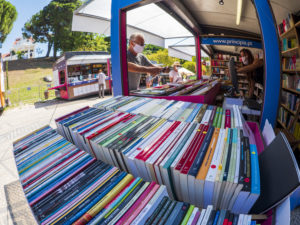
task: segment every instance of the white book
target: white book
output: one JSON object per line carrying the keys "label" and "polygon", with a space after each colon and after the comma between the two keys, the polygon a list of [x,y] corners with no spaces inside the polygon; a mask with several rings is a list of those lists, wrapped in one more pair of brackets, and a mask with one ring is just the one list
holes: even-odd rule
{"label": "white book", "polygon": [[[166,149],[176,138],[179,135],[185,124],[183,123],[182,123],[177,126],[177,127],[172,133],[161,145],[149,158],[145,163],[147,168],[148,173],[152,180],[152,181],[156,181],[157,183],[162,184],[162,180],[160,178],[160,175],[155,173],[154,169],[154,165],[157,159],[163,154]],[[158,177],[159,179],[157,179]]]}
{"label": "white book", "polygon": [[209,205],[206,210],[203,220],[202,219],[201,225],[206,225],[207,224],[211,213],[213,209],[212,205]]}
{"label": "white book", "polygon": [[202,209],[201,212],[201,213],[198,220],[196,225],[201,225],[202,222],[206,212],[206,209]]}
{"label": "white book", "polygon": [[[170,178],[168,173],[168,169],[166,165],[165,165],[169,159],[171,157],[172,157],[175,152],[175,151],[182,143],[182,139],[183,141],[186,137],[186,134],[193,128],[192,124],[187,124],[186,130],[184,132],[171,150],[161,163],[160,163],[159,167],[163,182],[167,187],[167,189],[170,197],[171,196],[174,200],[175,198],[175,196],[173,194],[171,186],[172,186]],[[178,155],[182,155],[183,153],[181,150]],[[175,158],[173,162],[172,163],[177,159]]]}
{"label": "white book", "polygon": [[168,194],[165,186],[160,186],[156,193],[154,195],[148,203],[142,210],[138,215],[131,223],[131,225],[135,225],[144,224],[148,218],[147,214],[148,215],[151,215],[157,207],[162,199],[164,198],[162,197],[168,196]]}
{"label": "white book", "polygon": [[171,171],[173,183],[173,185],[175,188],[176,195],[179,200],[182,200],[183,198],[179,186],[180,188],[180,179],[179,175],[180,171],[179,170],[175,170],[175,168],[177,164],[178,163],[185,152],[193,139],[198,129],[198,126],[196,126],[196,127],[184,146],[183,147],[181,151],[178,155],[174,161],[171,165]]}
{"label": "white book", "polygon": [[217,144],[216,147],[213,158],[212,157],[211,165],[206,176],[205,182],[204,185],[204,208],[208,207],[207,206],[212,204],[213,197],[214,193],[214,190],[215,178],[217,174],[217,169],[221,159],[223,151],[224,138],[226,130],[222,129],[220,129],[220,131]]}
{"label": "white book", "polygon": [[244,214],[240,214],[238,220],[238,225],[243,225],[244,217],[245,215]]}
{"label": "white book", "polygon": [[208,110],[210,109],[206,110],[204,115],[201,121],[201,125],[202,124],[208,125],[209,120],[212,112],[212,110]]}
{"label": "white book", "polygon": [[[148,141],[148,145],[141,149],[141,151],[144,151],[147,155],[148,153],[148,151],[155,147],[156,143],[157,142],[162,138],[167,130],[172,126],[172,122],[167,122],[166,125],[159,128],[158,127],[159,133],[158,131],[156,136],[155,134],[155,138],[149,143]],[[145,162],[147,160],[143,159],[139,159],[135,157],[134,160],[135,165],[136,163],[136,167],[138,172],[141,177],[148,181],[151,181],[151,178],[148,173]]]}

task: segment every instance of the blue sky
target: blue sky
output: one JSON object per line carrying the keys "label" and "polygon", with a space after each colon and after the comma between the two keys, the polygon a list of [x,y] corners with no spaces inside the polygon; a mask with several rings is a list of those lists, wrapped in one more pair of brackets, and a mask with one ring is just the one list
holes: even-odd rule
{"label": "blue sky", "polygon": [[[16,38],[21,37],[22,37],[22,29],[24,25],[32,16],[33,15],[38,12],[44,7],[48,4],[49,4],[51,0],[7,0],[10,2],[15,6],[18,14],[16,21],[15,21],[11,32],[7,37],[0,50],[1,53],[8,53],[14,42]],[[46,55],[47,50],[47,44],[37,44],[37,48],[39,48],[43,49],[43,53],[39,56],[41,57]]]}

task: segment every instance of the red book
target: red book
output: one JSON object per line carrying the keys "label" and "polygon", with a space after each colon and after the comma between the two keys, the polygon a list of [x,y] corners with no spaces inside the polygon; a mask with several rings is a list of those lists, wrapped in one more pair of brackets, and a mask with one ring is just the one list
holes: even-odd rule
{"label": "red book", "polygon": [[159,140],[158,140],[149,148],[147,148],[143,150],[134,158],[144,161],[146,161],[159,147],[172,133],[178,126],[180,123],[181,122],[177,121],[173,123],[169,129],[160,136]]}
{"label": "red book", "polygon": [[203,129],[204,125],[205,124],[200,124],[196,133],[188,147],[181,158],[177,164],[175,168],[175,170],[179,170],[180,171],[184,165],[184,164],[189,156],[190,154],[191,148],[192,150],[195,145],[196,145],[196,141],[201,134],[201,130]]}
{"label": "red book", "polygon": [[181,171],[182,174],[187,174],[194,161],[203,142],[206,135],[207,131],[209,127],[208,125],[205,125],[203,129],[200,133],[201,133],[200,137],[196,144],[196,145],[189,156],[189,157],[185,163]]}
{"label": "red book", "polygon": [[227,128],[231,128],[231,112],[228,108],[225,113],[225,130]]}

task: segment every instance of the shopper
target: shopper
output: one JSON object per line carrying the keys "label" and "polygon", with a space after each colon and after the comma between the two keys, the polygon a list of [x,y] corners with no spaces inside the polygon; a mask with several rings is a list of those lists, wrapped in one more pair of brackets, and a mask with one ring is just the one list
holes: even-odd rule
{"label": "shopper", "polygon": [[98,73],[98,77],[99,89],[99,98],[102,98],[100,97],[104,98],[104,91],[106,87],[106,86],[105,82],[106,78],[105,72],[104,74],[101,68]]}
{"label": "shopper", "polygon": [[254,98],[254,91],[255,83],[259,83],[264,86],[264,63],[263,59],[257,58],[255,60],[250,50],[246,49],[242,49],[240,52],[242,60],[244,66],[242,67],[237,69],[238,74],[239,73],[246,73],[249,83],[249,98]]}
{"label": "shopper", "polygon": [[[131,90],[135,90],[139,89],[140,79],[142,73],[147,74],[145,73],[149,73],[152,75],[156,75],[163,71],[163,67],[156,66],[151,63],[147,58],[147,57],[142,54],[144,47],[145,43],[144,42],[144,38],[143,34],[137,33],[135,33],[130,36],[129,43],[129,47],[127,52],[128,68],[128,79],[129,91]],[[166,68],[165,72],[169,72],[168,68],[167,70]]]}
{"label": "shopper", "polygon": [[174,69],[170,71],[169,74],[170,83],[175,83],[182,82],[182,77],[179,72],[178,70],[182,67],[181,66],[179,62],[174,62],[172,66],[173,68]]}
{"label": "shopper", "polygon": [[160,85],[161,78],[158,74],[157,76],[155,76],[152,80],[153,87],[156,87]]}
{"label": "shopper", "polygon": [[150,88],[152,86],[152,82],[153,78],[152,78],[151,74],[148,73],[146,77],[146,88]]}

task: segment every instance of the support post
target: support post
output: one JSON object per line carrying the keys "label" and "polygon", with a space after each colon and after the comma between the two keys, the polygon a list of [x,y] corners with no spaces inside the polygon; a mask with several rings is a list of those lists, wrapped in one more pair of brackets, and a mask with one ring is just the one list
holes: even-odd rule
{"label": "support post", "polygon": [[195,35],[195,39],[196,55],[196,62],[197,74],[197,78],[199,81],[202,77],[202,73],[201,56],[201,44],[200,37],[198,34],[196,37]]}
{"label": "support post", "polygon": [[253,0],[256,10],[261,30],[263,47],[264,51],[265,69],[265,83],[264,98],[264,102],[260,124],[261,129],[263,129],[266,119],[274,126],[276,121],[277,115],[277,111],[279,102],[279,98],[281,65],[279,43],[276,22],[274,18],[272,10],[270,4],[268,0]]}

